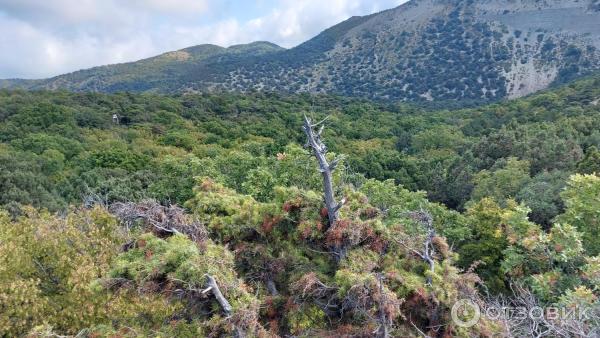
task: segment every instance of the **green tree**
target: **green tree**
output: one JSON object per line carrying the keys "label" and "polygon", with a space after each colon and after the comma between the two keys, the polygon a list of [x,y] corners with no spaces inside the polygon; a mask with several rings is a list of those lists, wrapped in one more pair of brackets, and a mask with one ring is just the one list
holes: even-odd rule
{"label": "green tree", "polygon": [[[472,225],[473,236],[470,240],[458,248],[459,258],[459,265],[466,269],[473,267],[479,276],[485,281],[487,286],[493,291],[497,292],[505,289],[505,282],[504,277],[500,268],[500,263],[504,258],[503,253],[509,243],[502,228],[503,222],[506,216],[506,210],[504,210],[493,200],[489,198],[484,198],[468,207],[466,214],[468,218],[468,222]],[[510,201],[508,210],[517,208],[517,205]]]}
{"label": "green tree", "polygon": [[563,211],[564,206],[560,194],[565,186],[569,174],[559,171],[548,172],[544,171],[531,179],[516,195],[516,199],[531,208],[530,219],[535,222],[549,228],[551,223],[554,218]]}
{"label": "green tree", "polygon": [[592,146],[587,149],[584,157],[581,161],[577,163],[577,173],[584,174],[600,174],[600,152],[596,146]]}
{"label": "green tree", "polygon": [[[568,290],[581,286],[584,282],[582,278],[585,261],[583,255],[584,251],[582,246],[581,235],[574,226],[566,224],[555,224],[548,233],[542,231],[539,226],[522,219],[520,223],[507,224],[506,227],[509,234],[509,246],[504,252],[505,257],[502,263],[502,271],[510,278],[512,283],[518,283],[526,286],[535,292],[536,296],[545,303],[553,303]],[[514,227],[520,225],[520,229]]]}
{"label": "green tree", "polygon": [[600,254],[600,241],[598,240],[600,231],[600,177],[593,175],[584,175],[576,174],[570,178],[564,191],[561,195],[564,201],[566,207],[565,212],[557,217],[557,222],[570,224],[576,227],[583,235],[583,245],[588,255],[593,256]]}
{"label": "green tree", "polygon": [[521,161],[515,158],[510,158],[505,161],[500,161],[494,166],[497,168],[490,170],[484,170],[475,175],[474,182],[475,186],[472,195],[472,201],[478,201],[487,197],[493,199],[499,203],[504,203],[505,199],[515,198],[517,194],[524,186],[530,182],[529,169],[529,161]]}
{"label": "green tree", "polygon": [[[5,213],[0,212],[0,310],[0,334],[4,337],[22,336],[36,326],[48,325],[59,332],[75,335],[83,328],[101,324],[111,324],[111,318],[119,318],[132,324],[139,313],[146,313],[148,318],[164,313],[165,304],[154,297],[138,297],[126,292],[112,295],[104,290],[96,290],[93,285],[99,277],[107,273],[124,239],[118,230],[116,220],[104,210],[96,209],[69,213],[66,218],[59,217],[25,208],[25,215],[12,223]],[[158,323],[150,321],[152,326]]]}

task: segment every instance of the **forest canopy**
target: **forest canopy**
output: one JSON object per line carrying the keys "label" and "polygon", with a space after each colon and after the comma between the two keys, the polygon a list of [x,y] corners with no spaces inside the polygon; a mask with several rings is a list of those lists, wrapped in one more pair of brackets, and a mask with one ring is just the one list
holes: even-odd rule
{"label": "forest canopy", "polygon": [[[451,318],[453,303],[468,298],[482,305],[501,298],[534,299],[537,305],[567,307],[597,304],[600,290],[600,150],[600,77],[593,77],[526,98],[463,110],[430,110],[402,104],[388,104],[338,97],[259,93],[237,94],[189,94],[177,96],[51,92],[0,91],[0,281],[0,337],[56,335],[111,336],[243,337],[436,336],[490,337],[499,334],[520,335],[523,326],[483,318],[475,327],[460,327]],[[332,177],[335,197],[341,201],[337,220],[331,224],[323,199],[322,173],[302,129],[304,114],[318,121],[327,117],[321,134],[330,163],[340,160]],[[566,325],[546,322],[539,326],[559,335],[598,331],[598,320]]]}

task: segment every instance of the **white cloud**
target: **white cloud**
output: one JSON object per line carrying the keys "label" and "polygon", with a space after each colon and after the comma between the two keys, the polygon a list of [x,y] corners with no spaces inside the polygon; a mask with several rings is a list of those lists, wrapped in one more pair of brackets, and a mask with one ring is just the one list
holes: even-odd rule
{"label": "white cloud", "polygon": [[207,0],[134,0],[130,2],[135,5],[136,9],[164,12],[193,15],[204,13],[209,9],[209,4]]}
{"label": "white cloud", "polygon": [[[310,38],[325,29],[353,15],[363,15],[399,5],[407,0],[234,0],[229,2],[210,0],[0,0],[0,50],[0,78],[36,78],[47,77],[98,65],[137,60],[164,52],[204,43],[211,43],[224,46],[261,40],[267,40],[289,48]],[[252,4],[267,10],[262,14],[249,19],[242,12]]]}
{"label": "white cloud", "polygon": [[101,22],[113,22],[119,18],[125,19],[120,13],[119,8],[113,1],[81,0],[52,0],[48,1],[40,0],[0,0],[0,11],[4,12],[10,17],[30,22],[40,26],[47,26],[57,28],[68,25],[79,24],[95,24]]}
{"label": "white cloud", "polygon": [[0,0],[0,10],[22,19],[34,19],[44,24],[49,23],[53,24],[64,23],[70,24],[74,23],[117,22],[124,24],[129,20],[135,19],[148,15],[167,15],[174,14],[187,16],[205,13],[209,8],[208,0]]}
{"label": "white cloud", "polygon": [[353,15],[365,15],[385,9],[394,7],[407,1],[405,0],[330,0],[326,1],[320,0],[306,0],[302,1],[290,0],[281,0],[279,6],[263,17],[257,18],[246,23],[244,28],[265,39],[272,41],[287,47],[291,47],[305,41],[323,30],[348,18]]}
{"label": "white cloud", "polygon": [[233,19],[223,21],[211,26],[196,26],[188,27],[185,34],[192,34],[196,39],[204,37],[203,41],[223,45],[227,45],[262,40],[270,41],[286,47],[292,47],[303,42],[319,33],[325,29],[346,19],[353,15],[364,15],[400,5],[407,0],[329,0],[325,2],[321,0],[280,0],[279,5],[262,16],[243,22]]}
{"label": "white cloud", "polygon": [[0,19],[0,31],[11,33],[0,35],[0,47],[4,52],[0,54],[0,76],[5,77],[17,77],[31,78],[46,77],[106,63],[108,59],[110,63],[129,61],[133,58],[140,58],[157,51],[148,35],[142,35],[130,40],[112,40],[84,34],[79,35],[73,38],[65,38],[48,33],[22,21]]}

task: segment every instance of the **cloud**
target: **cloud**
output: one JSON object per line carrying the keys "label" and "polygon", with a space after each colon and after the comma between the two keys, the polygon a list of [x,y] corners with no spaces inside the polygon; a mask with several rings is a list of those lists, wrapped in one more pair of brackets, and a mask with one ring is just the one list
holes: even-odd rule
{"label": "cloud", "polygon": [[0,0],[0,31],[9,33],[0,34],[0,78],[42,78],[99,65],[131,61],[198,44],[211,43],[224,46],[261,40],[267,40],[290,48],[312,37],[321,31],[353,15],[364,15],[399,5],[406,0],[208,0]]}
{"label": "cloud", "polygon": [[8,17],[25,21],[50,28],[59,28],[62,26],[78,24],[95,24],[99,22],[112,22],[120,17],[119,12],[119,8],[111,1],[81,0],[54,0],[50,1],[36,0],[0,0],[0,11],[4,12]]}
{"label": "cloud", "polygon": [[51,76],[106,63],[112,63],[129,61],[133,58],[138,58],[154,53],[156,49],[149,36],[141,35],[135,39],[125,40],[112,40],[92,35],[80,34],[75,37],[66,38],[48,33],[24,21],[0,19],[0,31],[12,33],[0,35],[0,47],[4,52],[0,54],[0,75],[7,75],[1,77],[12,77],[35,78]]}
{"label": "cloud", "polygon": [[325,2],[321,0],[281,0],[276,7],[272,8],[267,14],[247,21],[239,25],[240,31],[236,36],[252,35],[258,40],[268,40],[286,47],[292,47],[318,34],[323,30],[344,20],[354,15],[364,15],[395,7],[407,1],[405,0],[329,0]]}
{"label": "cloud", "polygon": [[209,8],[209,4],[207,0],[134,0],[130,3],[135,5],[134,7],[139,10],[154,11],[163,13],[167,12],[168,13],[194,15],[206,12]]}
{"label": "cloud", "polygon": [[[321,0],[281,0],[264,15],[241,22],[235,19],[224,20],[210,26],[193,26],[182,29],[188,36],[193,36],[196,42],[200,40],[226,46],[233,44],[262,40],[270,41],[289,48],[297,45],[316,35],[325,29],[342,21],[354,15],[364,15],[395,7],[407,1],[405,0],[328,0],[326,4]],[[181,35],[179,39],[186,39]]]}
{"label": "cloud", "polygon": [[208,0],[89,0],[0,0],[0,11],[4,12],[11,16],[26,20],[33,19],[43,24],[99,23],[112,23],[119,22],[123,24],[130,20],[149,15],[167,15],[174,14],[187,16],[205,13],[209,8]]}

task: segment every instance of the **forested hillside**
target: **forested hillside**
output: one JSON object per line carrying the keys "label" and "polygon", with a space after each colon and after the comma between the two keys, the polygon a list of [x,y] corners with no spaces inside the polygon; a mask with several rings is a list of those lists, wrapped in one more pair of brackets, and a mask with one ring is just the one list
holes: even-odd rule
{"label": "forested hillside", "polygon": [[[279,162],[276,154],[297,154],[305,142],[302,127],[302,114],[330,116],[325,134],[331,151],[346,155],[347,179],[360,181],[360,176],[382,180],[390,179],[410,190],[427,190],[429,199],[446,204],[450,209],[463,210],[468,201],[490,196],[500,200],[512,196],[532,207],[535,221],[545,224],[561,211],[561,203],[548,197],[556,198],[568,176],[577,172],[592,173],[600,141],[599,119],[600,78],[596,77],[527,98],[473,109],[428,111],[406,105],[388,105],[330,96],[285,96],[273,94],[231,95],[194,95],[172,96],[117,94],[72,94],[65,92],[0,91],[0,138],[2,149],[3,187],[6,192],[0,199],[0,204],[7,205],[11,201],[56,211],[93,195],[108,202],[132,200],[148,197],[181,205],[191,197],[194,176],[220,174],[228,187],[243,193],[252,194],[243,185],[250,177],[271,171]],[[504,177],[522,177],[510,187],[500,180]],[[121,123],[113,123],[112,114],[118,114]],[[180,182],[173,186],[174,177]]]}
{"label": "forested hillside", "polygon": [[[0,91],[0,239],[0,337],[74,335],[93,337],[187,336],[412,337],[524,335],[531,325],[483,319],[474,327],[461,327],[451,320],[451,309],[456,300],[469,298],[485,306],[500,294],[515,299],[534,299],[537,305],[576,306],[596,304],[600,288],[600,175],[600,104],[600,77],[596,76],[530,97],[471,109],[428,111],[408,105],[385,104],[339,97],[258,93],[218,95],[176,95]],[[326,118],[322,135],[330,160],[341,159],[333,176],[335,196],[341,201],[338,220],[331,225],[323,201],[322,176],[302,128],[304,113],[315,121]],[[541,323],[538,328],[552,330],[557,336],[599,330],[598,319],[574,323]]]}
{"label": "forested hillside", "polygon": [[202,45],[171,52],[149,59],[124,64],[103,66],[39,80],[0,80],[0,88],[55,89],[112,93],[122,91],[171,93],[194,92],[229,92],[272,91],[290,93],[332,93],[353,97],[426,103],[452,101],[461,104],[484,103],[519,97],[582,77],[600,69],[600,12],[597,0],[411,0],[398,7],[370,15],[351,18],[325,30],[313,38],[293,48],[286,49],[264,42],[225,48],[212,45]]}

